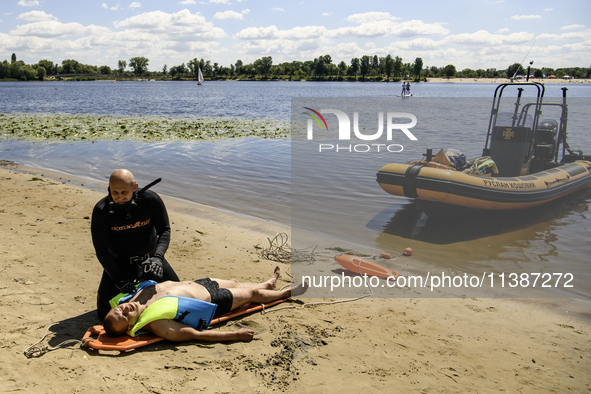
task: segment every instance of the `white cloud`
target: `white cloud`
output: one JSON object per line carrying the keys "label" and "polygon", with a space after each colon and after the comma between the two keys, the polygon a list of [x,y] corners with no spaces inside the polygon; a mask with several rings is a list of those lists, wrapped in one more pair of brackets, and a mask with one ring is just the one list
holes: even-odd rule
{"label": "white cloud", "polygon": [[[441,23],[431,23],[427,24],[418,20],[414,20],[402,22],[396,22],[390,18],[388,19],[375,19],[370,22],[364,22],[358,26],[337,28],[328,32],[328,36],[337,37],[379,37],[390,36],[407,37],[423,35],[443,35],[449,33],[449,30],[443,27]],[[385,14],[383,13],[373,13],[376,14]]]}
{"label": "white cloud", "polygon": [[259,27],[261,28],[250,27],[242,30],[234,35],[234,38],[245,40],[275,39],[279,38],[279,29],[274,25],[267,27]]}
{"label": "white cloud", "polygon": [[40,22],[35,22],[18,26],[10,32],[12,35],[27,37],[25,36],[44,37],[55,37],[74,36],[84,34],[85,30],[84,26],[78,23],[63,23],[55,21],[44,21]]}
{"label": "white cloud", "polygon": [[468,45],[475,45],[479,46],[483,45],[490,46],[498,46],[510,44],[521,44],[531,42],[534,38],[534,34],[525,32],[515,33],[506,35],[500,34],[492,34],[484,30],[480,30],[474,33],[466,33],[448,36],[442,41],[449,43]]}
{"label": "white cloud", "polygon": [[192,5],[196,4],[196,1],[194,0],[185,0],[178,2],[178,4],[185,5]]}
{"label": "white cloud", "polygon": [[273,6],[272,11],[285,12],[284,8],[278,7],[274,7]]}
{"label": "white cloud", "polygon": [[586,29],[588,30],[574,32],[570,32],[559,34],[545,33],[541,34],[536,37],[537,39],[550,40],[579,40],[582,42],[591,43],[591,29]]}
{"label": "white cloud", "polygon": [[252,27],[244,29],[233,36],[235,38],[245,40],[267,40],[280,39],[288,41],[294,41],[321,37],[325,35],[328,30],[322,26],[311,26],[297,27],[287,30],[279,30],[274,24],[273,26],[256,28]]}
{"label": "white cloud", "polygon": [[17,18],[18,20],[31,21],[42,21],[57,20],[57,19],[54,15],[48,14],[44,11],[32,11],[20,14]]}
{"label": "white cloud", "polygon": [[112,11],[116,11],[120,8],[120,4],[118,4],[114,6],[109,7],[107,3],[101,3],[101,7],[104,9],[108,9]]}
{"label": "white cloud", "polygon": [[574,24],[572,25],[564,26],[560,29],[565,30],[571,30],[580,29],[586,27],[583,25]]}
{"label": "white cloud", "polygon": [[509,28],[502,28],[498,30],[494,33],[501,34],[508,33],[510,31]]}
{"label": "white cloud", "polygon": [[214,18],[215,19],[222,19],[220,20],[227,19],[231,19],[242,20],[244,15],[241,13],[234,11],[228,10],[230,11],[219,12],[215,13]]}
{"label": "white cloud", "polygon": [[127,29],[156,34],[163,39],[153,37],[152,40],[191,41],[209,39],[220,39],[226,36],[225,32],[221,29],[216,27],[211,23],[206,21],[205,18],[198,13],[192,14],[189,10],[185,9],[175,13],[167,13],[160,11],[146,12],[114,23],[115,27],[121,29]]}
{"label": "white cloud", "polygon": [[133,9],[140,8],[142,6],[141,3],[137,2],[133,2],[129,5],[128,9]]}
{"label": "white cloud", "polygon": [[219,4],[230,4],[230,1],[228,0],[209,0],[210,3]]}
{"label": "white cloud", "polygon": [[18,4],[19,6],[28,7],[38,6],[39,5],[39,1],[35,0],[19,0]]}
{"label": "white cloud", "polygon": [[389,12],[368,12],[366,13],[362,13],[350,15],[346,20],[352,22],[356,23],[361,24],[373,23],[378,21],[387,20],[392,21],[400,19],[396,17],[391,16]]}
{"label": "white cloud", "polygon": [[514,20],[535,19],[541,18],[541,15],[516,15],[509,17]]}

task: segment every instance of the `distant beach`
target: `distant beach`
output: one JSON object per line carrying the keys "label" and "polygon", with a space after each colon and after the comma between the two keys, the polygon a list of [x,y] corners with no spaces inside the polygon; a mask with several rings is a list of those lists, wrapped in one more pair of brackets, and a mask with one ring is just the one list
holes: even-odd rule
{"label": "distant beach", "polygon": [[[506,83],[511,83],[512,80],[507,78],[441,78],[427,78],[427,82],[438,83],[491,83],[495,84]],[[548,78],[530,78],[528,82],[536,82],[544,84],[568,84],[591,83],[591,79],[580,79]],[[518,83],[526,82],[526,79],[517,79],[512,82]]]}

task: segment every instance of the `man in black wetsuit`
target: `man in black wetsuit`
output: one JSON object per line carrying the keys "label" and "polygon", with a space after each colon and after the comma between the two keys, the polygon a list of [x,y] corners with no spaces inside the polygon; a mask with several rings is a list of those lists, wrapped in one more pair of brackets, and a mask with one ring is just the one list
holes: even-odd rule
{"label": "man in black wetsuit", "polygon": [[109,181],[109,194],[98,202],[93,209],[91,225],[92,239],[97,257],[104,269],[97,293],[97,313],[102,320],[110,309],[109,300],[121,292],[134,291],[133,281],[150,279],[160,282],[168,280],[179,281],[178,277],[164,256],[169,244],[171,231],[167,212],[164,203],[156,193],[146,189],[137,191],[138,186],[130,170],[118,169],[111,174]]}

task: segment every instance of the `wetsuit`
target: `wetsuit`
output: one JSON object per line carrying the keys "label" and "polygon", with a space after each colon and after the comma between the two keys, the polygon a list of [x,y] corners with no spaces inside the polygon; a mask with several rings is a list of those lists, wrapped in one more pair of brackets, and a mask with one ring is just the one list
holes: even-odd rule
{"label": "wetsuit", "polygon": [[[96,254],[104,270],[98,290],[97,299],[97,312],[101,321],[110,309],[109,300],[120,292],[119,284],[140,279],[152,279],[159,282],[168,280],[179,281],[178,276],[164,257],[169,244],[171,231],[167,211],[161,198],[154,192],[147,190],[139,195],[135,192],[133,198],[125,204],[113,204],[109,195],[100,200],[93,209],[91,225],[92,238]],[[151,256],[156,256],[163,260],[163,278],[158,278],[143,274],[141,268],[141,262]]]}

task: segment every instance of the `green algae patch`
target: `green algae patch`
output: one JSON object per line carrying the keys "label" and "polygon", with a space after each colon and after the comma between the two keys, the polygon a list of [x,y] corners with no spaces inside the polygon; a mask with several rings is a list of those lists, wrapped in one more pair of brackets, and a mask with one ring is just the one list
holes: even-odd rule
{"label": "green algae patch", "polygon": [[11,138],[29,141],[96,141],[129,140],[153,142],[162,141],[174,141],[217,140],[248,137],[255,138],[288,138],[290,130],[289,123],[266,119],[206,117],[193,118],[171,117],[121,116],[83,114],[82,115],[60,114],[0,114],[0,138],[7,139]]}

